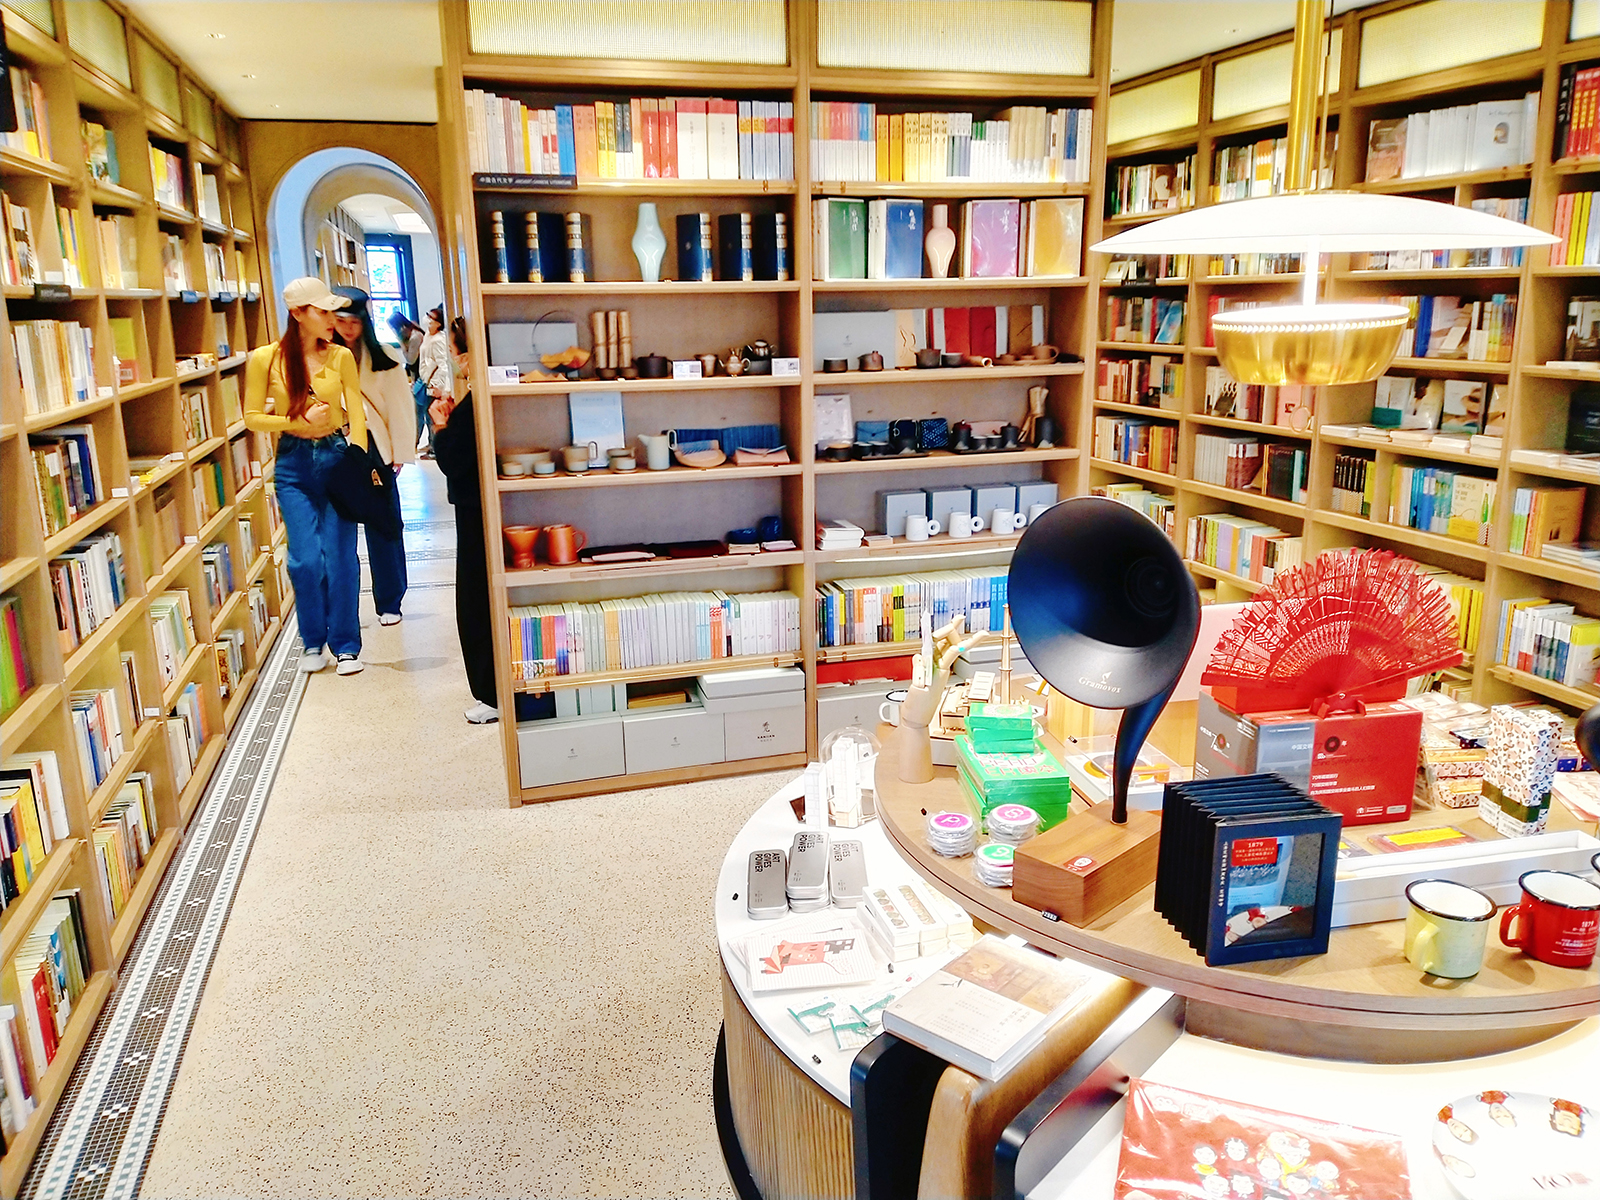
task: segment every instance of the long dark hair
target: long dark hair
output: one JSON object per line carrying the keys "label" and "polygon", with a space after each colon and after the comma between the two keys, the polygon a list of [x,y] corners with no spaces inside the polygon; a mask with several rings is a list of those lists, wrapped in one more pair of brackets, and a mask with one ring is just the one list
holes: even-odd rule
{"label": "long dark hair", "polygon": [[[365,349],[365,357],[374,372],[386,371],[399,365],[389,354],[387,349],[379,340],[371,318],[368,293],[359,288],[341,285],[332,289],[336,294],[351,300],[350,305],[339,314],[357,317],[361,320],[361,334],[358,342]],[[357,353],[357,346],[347,342],[335,331],[335,339],[353,352]]]}
{"label": "long dark hair", "polygon": [[310,379],[305,362],[305,345],[300,326],[291,309],[288,315],[284,331],[277,345],[276,354],[281,358],[284,383],[288,394],[289,408],[287,415],[291,419],[299,419],[303,417],[308,406],[310,391]]}

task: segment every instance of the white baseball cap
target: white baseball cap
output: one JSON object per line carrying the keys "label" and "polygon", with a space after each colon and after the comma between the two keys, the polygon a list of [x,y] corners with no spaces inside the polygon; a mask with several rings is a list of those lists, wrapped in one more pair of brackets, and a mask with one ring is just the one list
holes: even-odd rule
{"label": "white baseball cap", "polygon": [[348,299],[333,293],[321,279],[314,277],[301,277],[290,282],[284,289],[282,294],[285,305],[291,309],[310,305],[329,312],[345,308],[351,303]]}

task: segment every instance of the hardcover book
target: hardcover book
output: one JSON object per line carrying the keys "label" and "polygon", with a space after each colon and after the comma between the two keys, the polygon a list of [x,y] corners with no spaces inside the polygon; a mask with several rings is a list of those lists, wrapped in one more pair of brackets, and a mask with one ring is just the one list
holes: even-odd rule
{"label": "hardcover book", "polygon": [[755,278],[759,280],[786,281],[792,277],[790,234],[787,215],[783,213],[758,213],[753,216],[751,224],[752,250]]}
{"label": "hardcover book", "polygon": [[1015,277],[1018,273],[1018,257],[1021,219],[1019,200],[975,200],[965,204],[963,225],[965,234],[962,244],[962,276],[970,278],[990,278]]}
{"label": "hardcover book", "polygon": [[714,278],[711,218],[710,213],[689,213],[679,215],[676,219],[678,264],[678,277],[680,281],[711,282]]}
{"label": "hardcover book", "polygon": [[1054,198],[1033,201],[1029,207],[1027,263],[1026,275],[1042,277],[1077,277],[1081,270],[1084,201],[1080,198]]}
{"label": "hardcover book", "polygon": [[720,279],[734,281],[751,281],[755,278],[752,215],[746,212],[720,214],[718,219]]}
{"label": "hardcover book", "polygon": [[867,238],[866,201],[857,199],[825,198],[814,201],[813,208],[814,278],[818,280],[867,279]]}
{"label": "hardcover book", "polygon": [[920,278],[922,274],[923,242],[925,234],[923,204],[916,200],[884,200],[884,279]]}

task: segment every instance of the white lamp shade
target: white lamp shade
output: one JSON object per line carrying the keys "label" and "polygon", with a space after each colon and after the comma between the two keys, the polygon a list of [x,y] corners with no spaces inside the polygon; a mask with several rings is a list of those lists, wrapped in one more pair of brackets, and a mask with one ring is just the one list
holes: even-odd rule
{"label": "white lamp shade", "polygon": [[1313,240],[1319,253],[1366,251],[1485,249],[1558,243],[1558,238],[1533,227],[1461,206],[1403,196],[1346,192],[1318,192],[1249,199],[1202,207],[1130,228],[1090,247],[1097,252],[1134,255],[1178,253],[1306,253]]}

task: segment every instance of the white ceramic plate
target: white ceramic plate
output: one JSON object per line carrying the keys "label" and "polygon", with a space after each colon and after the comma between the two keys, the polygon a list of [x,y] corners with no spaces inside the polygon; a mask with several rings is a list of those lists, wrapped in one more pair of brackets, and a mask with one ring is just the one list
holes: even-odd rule
{"label": "white ceramic plate", "polygon": [[1434,1154],[1451,1186],[1466,1200],[1510,1200],[1514,1197],[1558,1197],[1562,1200],[1600,1200],[1600,1112],[1575,1100],[1527,1093],[1490,1090],[1462,1097],[1440,1110],[1431,1129]]}

